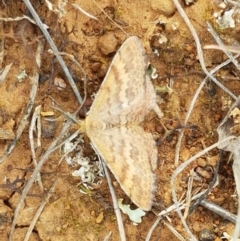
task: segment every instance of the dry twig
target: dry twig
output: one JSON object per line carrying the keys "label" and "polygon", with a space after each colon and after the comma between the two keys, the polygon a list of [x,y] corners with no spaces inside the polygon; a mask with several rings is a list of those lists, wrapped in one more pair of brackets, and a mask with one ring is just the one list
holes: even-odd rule
{"label": "dry twig", "polygon": [[36,179],[38,173],[41,169],[43,165],[48,158],[50,154],[54,151],[57,144],[64,135],[69,127],[72,121],[68,120],[63,127],[57,138],[53,141],[47,150],[40,159],[32,174],[31,178],[28,181],[25,187],[22,192],[22,194],[14,212],[14,215],[12,223],[10,232],[9,241],[12,241],[13,235],[17,221],[18,216],[21,208],[28,193],[32,185]]}
{"label": "dry twig", "polygon": [[125,36],[129,36],[129,34],[118,24],[110,17],[109,16],[104,10],[105,9],[100,8],[102,7],[96,2],[98,1],[93,0],[94,2],[97,6],[106,16],[113,24],[117,27],[125,34],[127,35]]}
{"label": "dry twig", "polygon": [[175,186],[174,183],[178,175],[191,163],[195,160],[208,152],[214,148],[218,147],[221,144],[227,141],[229,141],[235,139],[235,137],[231,136],[214,144],[206,148],[200,152],[190,158],[179,166],[173,173],[171,179],[171,187],[172,195],[174,203],[178,207],[177,212],[186,230],[192,239],[193,240],[197,241],[197,240],[192,233],[187,225],[185,220],[179,208],[180,207],[175,190]]}
{"label": "dry twig", "polygon": [[82,8],[78,5],[76,4],[72,4],[73,7],[81,12],[88,17],[93,19],[99,21],[96,17],[91,14],[90,14],[87,12]]}
{"label": "dry twig", "polygon": [[213,28],[211,24],[208,21],[207,23],[208,31],[211,33],[219,47],[223,49],[222,50],[227,56],[238,70],[240,70],[240,66],[238,62],[233,56],[230,51],[227,51],[229,50],[223,48],[224,46],[223,42],[222,41],[216,32]]}
{"label": "dry twig", "polygon": [[[29,0],[23,0],[26,5],[28,9],[31,13],[36,22],[43,33],[52,50],[56,53],[59,52],[56,46],[47,30],[45,29],[43,24],[41,20],[33,7]],[[81,104],[83,101],[81,96],[73,79],[65,63],[60,55],[55,56],[58,60],[72,88],[74,93],[77,98],[79,103]]]}
{"label": "dry twig", "polygon": [[[37,143],[37,147],[40,147],[41,145],[40,141],[41,135],[41,123],[40,118],[41,106],[37,106],[35,109],[34,114],[33,113],[31,124],[29,130],[29,138],[31,151],[32,155],[32,159],[35,167],[37,166],[37,162],[36,158],[35,147],[33,135],[33,131],[37,128],[35,128],[36,122],[37,120],[37,127],[38,134]],[[37,181],[42,191],[43,191],[43,185],[41,179],[40,173],[38,173],[37,176]]]}
{"label": "dry twig", "polygon": [[[39,73],[36,72],[34,76],[30,77],[30,79],[32,86],[29,97],[29,101],[25,110],[23,116],[20,121],[16,132],[15,139],[7,145],[5,152],[0,158],[0,162],[1,164],[12,151],[16,145],[22,134],[25,128],[28,123],[28,119],[32,110],[35,100],[37,93],[38,87]],[[43,41],[39,41],[36,53],[36,61],[39,67],[41,64],[41,57],[43,50]]]}
{"label": "dry twig", "polygon": [[120,210],[118,206],[118,202],[112,185],[111,178],[109,174],[108,170],[104,161],[95,149],[93,145],[92,146],[92,147],[95,151],[98,156],[99,162],[100,160],[103,166],[104,170],[108,183],[109,188],[111,195],[113,203],[113,205],[115,213],[117,219],[118,227],[120,238],[121,241],[126,241],[126,237],[124,228],[121,214]]}
{"label": "dry twig", "polygon": [[57,178],[56,180],[53,184],[49,191],[48,192],[47,196],[41,203],[32,220],[30,225],[29,226],[28,230],[25,236],[24,241],[28,241],[32,232],[37,221],[43,210],[43,209],[49,200],[50,197],[55,188],[57,183]]}

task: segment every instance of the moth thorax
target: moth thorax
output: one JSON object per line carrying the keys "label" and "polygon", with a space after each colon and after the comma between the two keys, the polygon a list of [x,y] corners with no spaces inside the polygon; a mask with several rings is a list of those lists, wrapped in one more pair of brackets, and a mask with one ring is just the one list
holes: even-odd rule
{"label": "moth thorax", "polygon": [[94,129],[101,130],[105,130],[106,128],[106,123],[105,123],[102,121],[98,119],[95,120],[91,119],[91,121],[86,120],[86,128],[89,129],[93,130]]}
{"label": "moth thorax", "polygon": [[78,125],[79,123],[79,129],[80,133],[85,133],[86,128],[85,123],[85,121],[79,121]]}

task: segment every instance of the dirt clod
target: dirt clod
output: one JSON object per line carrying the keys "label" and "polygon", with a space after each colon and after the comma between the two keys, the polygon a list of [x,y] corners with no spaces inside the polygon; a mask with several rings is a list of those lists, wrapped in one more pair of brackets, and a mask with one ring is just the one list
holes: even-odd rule
{"label": "dirt clod", "polygon": [[109,32],[100,37],[98,43],[98,47],[103,54],[107,56],[108,55],[116,51],[117,49],[118,42],[114,34],[115,33]]}

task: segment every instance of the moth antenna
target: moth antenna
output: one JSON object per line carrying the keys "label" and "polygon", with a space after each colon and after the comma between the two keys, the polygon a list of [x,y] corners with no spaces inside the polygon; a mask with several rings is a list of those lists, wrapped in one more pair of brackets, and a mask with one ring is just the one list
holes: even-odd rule
{"label": "moth antenna", "polygon": [[70,114],[70,113],[63,111],[61,108],[54,106],[51,105],[52,108],[57,110],[63,114],[71,120],[77,124],[79,124],[79,121],[76,119],[75,115]]}

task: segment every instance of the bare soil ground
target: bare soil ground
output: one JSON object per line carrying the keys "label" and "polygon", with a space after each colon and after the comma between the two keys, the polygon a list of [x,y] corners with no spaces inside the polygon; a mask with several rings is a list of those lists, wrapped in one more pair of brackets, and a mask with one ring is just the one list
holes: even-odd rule
{"label": "bare soil ground", "polygon": [[[49,27],[48,31],[60,51],[70,54],[79,62],[87,75],[87,98],[84,106],[88,110],[99,88],[114,54],[126,38],[126,34],[139,36],[144,46],[150,62],[155,69],[158,76],[153,81],[157,94],[164,100],[159,105],[165,116],[161,121],[170,131],[184,123],[187,111],[194,95],[205,75],[201,68],[192,35],[171,1],[130,1],[126,0],[118,1],[97,0],[98,3],[108,16],[101,11],[94,1],[67,1],[65,7],[59,10],[61,1],[54,1],[54,10],[49,10],[45,2],[34,0],[32,3],[42,21]],[[0,85],[0,152],[2,157],[14,139],[21,119],[25,114],[28,107],[32,85],[31,77],[39,72],[37,95],[27,124],[15,147],[0,165],[0,240],[8,240],[14,212],[23,188],[34,169],[33,159],[29,139],[30,124],[35,107],[41,104],[42,112],[51,111],[55,115],[41,118],[42,128],[41,147],[36,148],[36,160],[39,160],[59,133],[66,120],[66,115],[52,108],[53,104],[66,112],[73,113],[80,106],[56,58],[48,52],[49,46],[45,41],[41,59],[41,68],[37,66],[35,56],[38,42],[45,39],[38,27],[27,20],[11,21],[11,18],[30,16],[28,9],[22,1],[0,1],[1,17],[9,20],[0,22],[1,52],[1,69],[12,63],[11,69]],[[80,178],[72,176],[73,171],[79,168],[70,165],[64,160],[58,165],[64,151],[56,150],[49,157],[41,169],[43,191],[35,181],[20,212],[13,238],[14,241],[22,241],[38,207],[45,198],[53,183],[57,180],[55,189],[50,192],[50,197],[41,213],[29,240],[49,240],[53,241],[74,240],[104,240],[108,233],[113,232],[109,240],[120,240],[110,193],[105,178],[86,195],[79,191]],[[176,145],[179,135],[179,129],[167,135],[155,113],[150,113],[146,120],[145,129],[153,134],[159,144],[158,149],[157,186],[153,210],[145,214],[141,223],[136,226],[130,221],[128,215],[122,214],[127,240],[145,240],[150,228],[156,219],[156,213],[173,204],[170,182],[173,171],[177,168],[174,164]],[[202,90],[186,127],[180,153],[180,164],[218,140],[216,129],[233,102],[230,96],[214,84],[209,81]],[[186,219],[190,229],[199,240],[220,240],[224,232],[231,234],[234,227],[232,223],[199,205]],[[187,167],[176,179],[175,186],[178,197],[185,197],[190,174],[193,170],[199,179],[193,182],[193,190],[203,190],[210,185],[219,156],[219,149],[214,149]],[[212,190],[207,199],[235,214],[237,210],[235,191],[235,184],[232,172],[232,161],[228,162],[229,154],[224,153],[219,170],[219,184]],[[213,38],[207,30],[206,21],[217,27],[212,14],[219,10],[213,1],[201,0],[189,5],[181,4],[193,24],[203,45],[213,43]],[[223,84],[236,96],[240,95],[239,73],[231,63],[217,73],[218,80]],[[83,72],[66,56],[64,58],[81,95],[84,96]],[[160,222],[153,232],[151,240],[179,240],[164,223]],[[222,51],[208,50],[204,52],[205,64],[210,69],[223,62],[226,58]],[[171,221],[171,225],[187,240],[188,236],[176,212],[171,212],[165,222]],[[94,162],[97,158],[89,143],[89,139],[85,135],[82,142],[78,145],[78,150],[83,150],[83,154]],[[229,45],[237,39],[237,30],[229,29],[224,30],[217,29]],[[112,176],[113,184],[118,198],[123,198],[124,204],[131,204],[132,209],[136,208],[125,194]],[[74,8],[71,3],[77,4],[87,12],[99,19],[94,20]],[[66,138],[76,130],[76,126],[72,126],[62,140]],[[82,111],[77,118],[85,118]],[[203,229],[208,238],[202,236]],[[172,90],[166,91],[167,85]]]}

